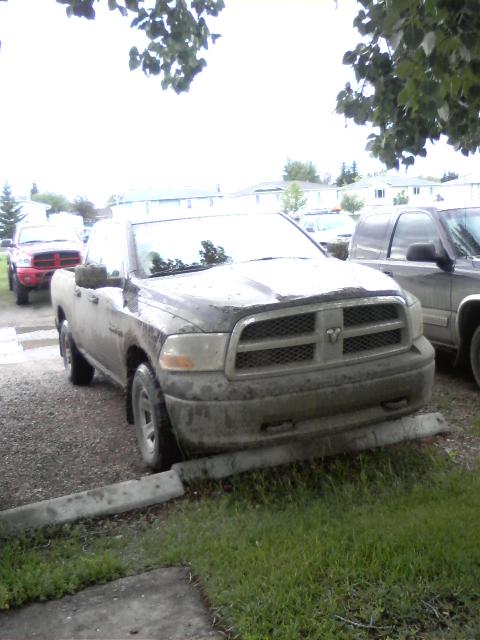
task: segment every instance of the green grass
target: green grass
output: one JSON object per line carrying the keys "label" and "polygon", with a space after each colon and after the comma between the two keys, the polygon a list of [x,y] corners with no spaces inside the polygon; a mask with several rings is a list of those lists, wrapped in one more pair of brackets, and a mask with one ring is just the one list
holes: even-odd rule
{"label": "green grass", "polygon": [[90,583],[159,566],[186,564],[200,580],[203,591],[224,628],[245,640],[282,639],[404,638],[451,639],[480,637],[480,472],[468,473],[455,470],[425,447],[408,446],[351,457],[341,457],[327,463],[296,465],[245,475],[223,483],[201,483],[190,487],[188,496],[162,512],[158,509],[127,517],[69,527],[21,539],[4,538],[0,559],[0,607],[17,606],[31,600],[58,596]]}
{"label": "green grass", "polygon": [[8,283],[7,270],[7,260],[5,254],[0,254],[0,299],[5,298],[9,295]]}

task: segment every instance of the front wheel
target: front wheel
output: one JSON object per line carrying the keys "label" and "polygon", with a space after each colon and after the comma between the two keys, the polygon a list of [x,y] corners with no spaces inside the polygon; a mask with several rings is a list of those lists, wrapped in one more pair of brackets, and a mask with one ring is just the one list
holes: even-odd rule
{"label": "front wheel", "polygon": [[133,378],[131,394],[132,406],[137,438],[142,457],[147,466],[157,471],[164,471],[170,469],[171,465],[180,458],[177,444],[172,431],[164,400],[157,380],[153,372],[147,364],[141,364],[137,369]]}
{"label": "front wheel", "polygon": [[480,387],[480,324],[476,329],[472,337],[470,348],[470,360],[472,371],[478,386]]}
{"label": "front wheel", "polygon": [[21,284],[16,274],[14,274],[13,277],[12,287],[15,295],[17,305],[23,305],[28,304],[28,295],[29,293],[28,288]]}
{"label": "front wheel", "polygon": [[62,323],[60,331],[60,347],[63,358],[65,370],[68,378],[73,385],[84,386],[89,385],[92,381],[94,374],[94,368],[79,351],[69,330],[68,323],[65,319]]}

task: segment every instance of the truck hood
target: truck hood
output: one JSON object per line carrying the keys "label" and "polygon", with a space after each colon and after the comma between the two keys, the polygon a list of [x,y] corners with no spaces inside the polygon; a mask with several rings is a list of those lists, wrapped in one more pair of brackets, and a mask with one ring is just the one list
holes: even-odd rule
{"label": "truck hood", "polygon": [[78,243],[70,241],[52,241],[50,242],[40,242],[32,244],[20,244],[15,246],[14,249],[30,255],[35,255],[41,253],[68,251],[76,251],[81,253],[83,248],[82,243],[78,242]]}
{"label": "truck hood", "polygon": [[202,271],[142,280],[138,282],[140,296],[146,304],[168,310],[204,331],[213,332],[231,331],[237,320],[247,315],[278,308],[347,299],[363,298],[379,295],[402,295],[402,291],[394,280],[375,269],[330,258],[317,260],[307,259],[278,259],[219,266]]}

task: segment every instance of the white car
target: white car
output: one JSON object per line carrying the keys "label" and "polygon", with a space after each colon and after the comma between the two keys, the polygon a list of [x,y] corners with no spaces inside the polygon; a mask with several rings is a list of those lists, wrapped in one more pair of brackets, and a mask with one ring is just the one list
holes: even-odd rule
{"label": "white car", "polygon": [[326,249],[328,243],[339,239],[349,243],[356,225],[350,215],[340,211],[330,211],[310,212],[303,214],[300,220],[300,226],[311,235],[315,242]]}

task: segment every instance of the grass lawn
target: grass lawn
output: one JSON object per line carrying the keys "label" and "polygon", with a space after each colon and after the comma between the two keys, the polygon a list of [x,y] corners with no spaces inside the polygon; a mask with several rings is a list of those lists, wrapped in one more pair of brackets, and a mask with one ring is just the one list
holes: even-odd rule
{"label": "grass lawn", "polygon": [[0,538],[0,608],[16,607],[30,601],[60,596],[92,583],[161,566],[189,565],[228,637],[249,640],[416,638],[436,640],[480,637],[480,474],[455,471],[431,449],[410,444],[397,448],[247,474],[222,483],[204,482],[190,487],[187,497],[165,508],[54,529],[30,536]]}
{"label": "grass lawn", "polygon": [[5,299],[10,295],[8,287],[7,268],[7,260],[5,254],[0,254],[0,300]]}

